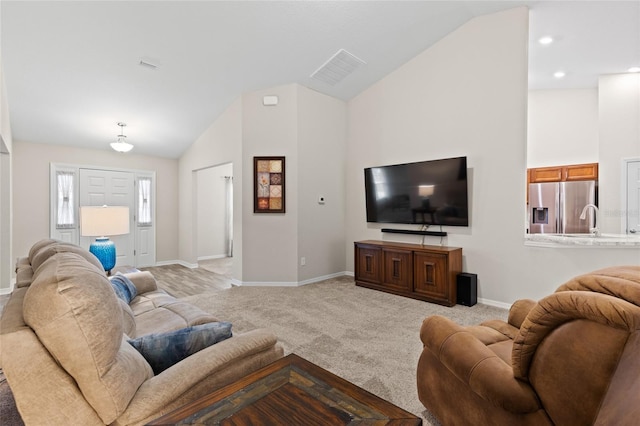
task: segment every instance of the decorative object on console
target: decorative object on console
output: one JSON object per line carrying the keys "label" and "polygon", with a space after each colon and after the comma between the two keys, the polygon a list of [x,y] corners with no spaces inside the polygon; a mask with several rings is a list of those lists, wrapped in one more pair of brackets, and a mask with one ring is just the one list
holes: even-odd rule
{"label": "decorative object on console", "polygon": [[254,157],[254,213],[285,213],[285,156],[271,157]]}
{"label": "decorative object on console", "polygon": [[111,148],[118,152],[126,153],[130,151],[134,146],[126,141],[126,137],[123,130],[127,123],[118,122],[117,125],[121,127],[120,133],[117,137],[117,141],[110,144]]}
{"label": "decorative object on console", "polygon": [[116,250],[115,245],[107,236],[125,235],[129,233],[129,208],[125,206],[105,206],[100,207],[94,206],[82,206],[80,210],[80,220],[81,236],[91,236],[98,237],[90,246],[89,251],[99,259],[105,270],[109,273],[116,263]]}

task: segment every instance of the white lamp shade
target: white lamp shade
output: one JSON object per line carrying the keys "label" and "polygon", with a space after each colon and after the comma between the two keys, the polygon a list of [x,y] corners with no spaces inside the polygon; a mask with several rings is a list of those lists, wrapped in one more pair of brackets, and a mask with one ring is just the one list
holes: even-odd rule
{"label": "white lamp shade", "polygon": [[129,234],[129,208],[125,206],[103,206],[99,207],[93,206],[82,206],[80,209],[80,228],[82,236],[109,236]]}
{"label": "white lamp shade", "polygon": [[420,198],[421,197],[428,197],[434,194],[434,185],[420,185],[418,189]]}
{"label": "white lamp shade", "polygon": [[114,142],[109,145],[116,151],[125,153],[130,151],[133,147],[133,145],[123,140],[120,139],[116,142]]}

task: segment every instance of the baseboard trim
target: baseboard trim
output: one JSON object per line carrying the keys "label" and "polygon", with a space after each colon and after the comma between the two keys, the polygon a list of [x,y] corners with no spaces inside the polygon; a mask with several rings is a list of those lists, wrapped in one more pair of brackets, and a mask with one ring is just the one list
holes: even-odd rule
{"label": "baseboard trim", "polygon": [[313,278],[301,281],[297,284],[300,286],[314,283],[322,281],[329,279],[335,278],[346,275],[346,271],[342,271],[342,272],[335,273],[318,277]]}
{"label": "baseboard trim", "polygon": [[511,308],[511,304],[483,298],[477,298],[478,302],[485,305],[501,308],[508,310]]}
{"label": "baseboard trim", "polygon": [[228,257],[226,254],[221,254],[217,255],[203,256],[197,258],[197,261],[209,260],[225,258]]}
{"label": "baseboard trim", "polygon": [[15,278],[12,278],[10,282],[10,284],[8,288],[0,288],[0,295],[8,295],[12,293],[15,288],[16,280]]}
{"label": "baseboard trim", "polygon": [[309,279],[297,282],[262,282],[240,281],[236,279],[231,280],[232,285],[238,286],[255,287],[297,287],[326,280],[329,279],[347,275],[350,275],[345,271],[336,273],[330,274]]}
{"label": "baseboard trim", "polygon": [[165,266],[177,264],[188,268],[193,269],[198,268],[198,264],[197,263],[193,264],[189,263],[179,260],[172,260],[168,261],[164,261],[156,262],[155,266]]}

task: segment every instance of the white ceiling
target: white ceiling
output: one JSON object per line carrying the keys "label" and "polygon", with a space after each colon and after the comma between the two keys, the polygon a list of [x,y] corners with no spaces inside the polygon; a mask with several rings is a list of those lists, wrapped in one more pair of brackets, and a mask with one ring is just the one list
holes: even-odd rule
{"label": "white ceiling", "polygon": [[[119,131],[116,122],[125,121],[127,140],[135,145],[134,153],[176,158],[242,93],[294,82],[347,101],[473,17],[524,4],[530,6],[530,89],[595,87],[600,74],[625,72],[630,66],[640,66],[640,1],[565,2],[557,1],[315,1],[311,2],[241,1],[113,1],[29,2],[4,0],[0,3],[2,60],[14,140],[108,149]],[[309,76],[339,49],[345,49],[367,63],[333,87]],[[542,47],[535,41],[544,34],[557,38],[554,44]],[[139,65],[141,58],[159,64],[155,71]],[[561,68],[568,74],[560,81],[551,75]]]}

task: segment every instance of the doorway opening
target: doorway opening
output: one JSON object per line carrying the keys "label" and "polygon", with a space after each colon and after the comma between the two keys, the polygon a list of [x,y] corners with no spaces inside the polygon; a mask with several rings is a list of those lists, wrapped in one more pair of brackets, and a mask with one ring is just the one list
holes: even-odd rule
{"label": "doorway opening", "polygon": [[196,187],[196,241],[198,267],[220,275],[222,279],[232,280],[233,251],[233,163],[227,163],[202,169],[196,171],[197,182]]}

